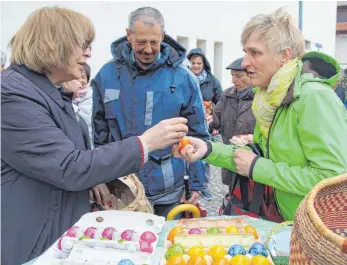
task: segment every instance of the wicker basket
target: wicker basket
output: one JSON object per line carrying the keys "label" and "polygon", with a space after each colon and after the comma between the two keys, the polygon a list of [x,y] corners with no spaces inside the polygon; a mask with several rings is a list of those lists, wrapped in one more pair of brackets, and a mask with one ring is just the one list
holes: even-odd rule
{"label": "wicker basket", "polygon": [[297,211],[294,222],[290,246],[290,254],[289,265],[340,265],[347,264],[347,174],[342,175],[324,180],[314,187],[301,203]]}
{"label": "wicker basket", "polygon": [[125,177],[120,178],[108,184],[108,188],[110,189],[111,193],[112,206],[112,210],[135,211],[149,213],[153,213],[153,209],[145,194],[145,190],[143,185],[134,173]]}

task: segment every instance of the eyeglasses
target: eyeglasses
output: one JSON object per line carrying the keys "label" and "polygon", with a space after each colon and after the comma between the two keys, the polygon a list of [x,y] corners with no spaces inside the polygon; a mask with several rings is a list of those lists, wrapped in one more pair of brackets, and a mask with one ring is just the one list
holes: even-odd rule
{"label": "eyeglasses", "polygon": [[85,50],[89,48],[91,51],[92,49],[91,44],[90,43],[85,41],[82,45],[82,49]]}

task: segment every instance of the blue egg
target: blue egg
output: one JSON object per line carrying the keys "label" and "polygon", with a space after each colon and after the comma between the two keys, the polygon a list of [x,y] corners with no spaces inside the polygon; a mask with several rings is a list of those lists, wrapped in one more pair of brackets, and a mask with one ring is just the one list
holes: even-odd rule
{"label": "blue egg", "polygon": [[246,255],[246,251],[245,250],[241,245],[235,244],[236,245],[232,245],[229,249],[228,254],[233,257],[234,256],[239,254],[244,255]]}
{"label": "blue egg", "polygon": [[264,245],[258,242],[257,242],[253,244],[250,248],[248,252],[248,253],[252,255],[252,256],[261,255],[265,257],[269,256],[268,255],[267,251]]}
{"label": "blue egg", "polygon": [[120,265],[134,265],[134,264],[131,260],[127,259],[123,259],[117,264]]}

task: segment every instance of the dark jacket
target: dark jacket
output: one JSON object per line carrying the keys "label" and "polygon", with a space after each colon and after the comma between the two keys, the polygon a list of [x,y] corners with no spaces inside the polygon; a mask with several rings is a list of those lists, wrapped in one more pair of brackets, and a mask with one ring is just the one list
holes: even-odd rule
{"label": "dark jacket", "polygon": [[[111,142],[118,141],[136,135],[140,135],[148,129],[165,119],[181,116],[188,119],[189,135],[205,139],[209,138],[208,131],[206,126],[203,106],[198,87],[191,72],[181,64],[185,57],[185,49],[173,39],[166,35],[164,40],[161,44],[161,57],[145,70],[141,69],[132,57],[132,48],[125,36],[111,44],[111,51],[114,59],[103,66],[96,76],[93,83],[93,106],[94,140],[95,147]],[[149,153],[149,162],[137,173],[144,186],[148,197],[153,204],[170,204],[178,201],[183,190],[183,177],[187,172],[186,163],[181,159],[171,157],[171,147]],[[202,161],[191,163],[189,172],[192,182],[192,190],[201,190],[203,185],[204,173]]]}
{"label": "dark jacket", "polygon": [[200,48],[195,48],[190,51],[187,57],[190,60],[193,55],[198,55],[202,56],[204,64],[204,69],[205,69],[207,73],[207,77],[205,81],[204,82],[200,84],[200,90],[204,101],[211,101],[216,105],[220,99],[221,95],[223,91],[221,87],[220,83],[216,77],[211,73],[211,68],[209,63],[202,49]]}
{"label": "dark jacket", "polygon": [[43,75],[28,70],[25,66],[12,65],[1,73],[1,117],[2,121],[1,136],[1,238],[2,245],[1,254],[1,265],[19,265],[40,255],[46,249],[84,214],[90,211],[88,189],[98,184],[110,181],[139,170],[142,162],[141,154],[142,150],[137,137],[132,137],[122,142],[114,143],[92,150],[87,151],[80,125],[77,120],[70,99],[66,97]]}
{"label": "dark jacket", "polygon": [[[213,111],[213,121],[210,125],[210,129],[218,129],[222,135],[222,139],[224,144],[230,144],[230,139],[234,136],[242,134],[253,134],[254,128],[256,122],[251,109],[252,104],[254,95],[251,90],[239,99],[237,96],[237,92],[235,87],[230,87],[223,92],[221,99],[215,107]],[[234,174],[226,169],[222,169],[222,180],[225,185],[231,185],[231,174]]]}

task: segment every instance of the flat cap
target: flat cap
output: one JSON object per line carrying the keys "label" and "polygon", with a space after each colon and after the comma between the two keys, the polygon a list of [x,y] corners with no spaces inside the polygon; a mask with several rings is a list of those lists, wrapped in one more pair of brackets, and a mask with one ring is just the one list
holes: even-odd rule
{"label": "flat cap", "polygon": [[241,63],[242,65],[243,57],[242,57],[240,58],[239,58],[234,61],[229,65],[225,68],[228,69],[242,71],[246,69],[244,68],[242,68]]}

